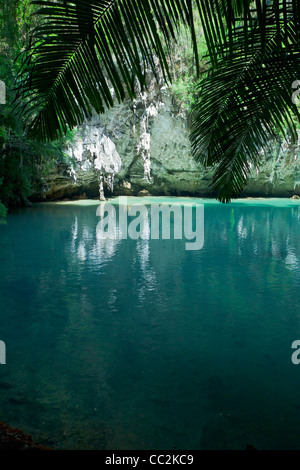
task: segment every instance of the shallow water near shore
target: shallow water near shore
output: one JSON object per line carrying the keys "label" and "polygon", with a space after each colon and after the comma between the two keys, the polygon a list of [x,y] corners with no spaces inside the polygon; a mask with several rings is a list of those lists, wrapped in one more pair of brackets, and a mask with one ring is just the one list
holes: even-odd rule
{"label": "shallow water near shore", "polygon": [[[127,204],[175,203],[181,205],[204,204],[204,246],[198,251],[185,250],[186,240],[119,239],[102,241],[97,235],[99,201],[86,201],[37,204],[9,215],[7,226],[0,226],[0,339],[6,343],[6,365],[0,365],[0,419],[31,434],[34,440],[59,449],[178,449],[245,449],[248,444],[260,449],[300,449],[300,366],[292,363],[292,342],[300,338],[300,201],[285,199],[246,199],[223,205],[213,200],[185,198],[128,198]],[[118,212],[119,198],[111,200]]]}

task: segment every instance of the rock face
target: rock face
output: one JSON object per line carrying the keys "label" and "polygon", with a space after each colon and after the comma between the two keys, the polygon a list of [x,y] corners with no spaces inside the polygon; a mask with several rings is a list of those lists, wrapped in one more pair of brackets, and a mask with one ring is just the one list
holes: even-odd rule
{"label": "rock face", "polygon": [[81,171],[90,171],[96,175],[99,182],[99,196],[100,200],[105,200],[104,189],[104,184],[105,182],[110,192],[113,193],[114,187],[114,175],[119,172],[122,166],[122,161],[116,149],[115,145],[109,137],[103,133],[102,129],[96,126],[85,126],[81,131],[81,135],[77,140],[75,146],[68,149],[68,152],[71,158],[77,163],[72,173],[75,185],[77,182],[77,174]]}
{"label": "rock face", "polygon": [[[65,198],[75,198],[84,194],[88,197],[104,199],[106,195],[136,195],[144,189],[153,195],[189,195],[201,197],[212,196],[209,187],[210,173],[193,160],[188,135],[188,118],[161,79],[158,83],[152,75],[149,80],[148,92],[139,93],[137,99],[116,106],[102,115],[96,115],[78,130],[77,137],[73,146],[67,150],[73,161],[73,167],[60,164],[46,179],[42,193],[33,195],[32,200],[55,200]],[[241,196],[258,196],[289,197],[300,194],[300,132],[297,144],[272,141],[268,150],[261,152],[261,166],[253,169],[247,188]]]}
{"label": "rock face", "polygon": [[138,193],[138,197],[146,197],[151,196],[149,192],[147,190],[143,190]]}
{"label": "rock face", "polygon": [[0,422],[0,450],[51,450],[51,448],[36,444],[34,444],[31,436],[23,433],[22,431],[16,428],[12,428],[12,427],[3,422]]}

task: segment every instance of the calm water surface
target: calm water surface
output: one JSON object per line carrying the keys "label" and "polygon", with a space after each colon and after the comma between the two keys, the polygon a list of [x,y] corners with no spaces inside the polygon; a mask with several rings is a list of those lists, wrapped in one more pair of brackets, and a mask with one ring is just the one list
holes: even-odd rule
{"label": "calm water surface", "polygon": [[[198,251],[185,251],[185,240],[100,240],[97,235],[96,201],[82,204],[42,204],[8,215],[8,225],[0,227],[0,339],[6,342],[7,365],[0,365],[0,419],[31,434],[35,441],[66,449],[243,449],[249,444],[259,449],[300,449],[300,367],[291,362],[291,343],[300,337],[300,204],[296,200],[235,202],[227,206],[206,200],[191,200],[204,205],[205,223],[204,247]],[[172,199],[161,199],[155,201],[172,203]]]}

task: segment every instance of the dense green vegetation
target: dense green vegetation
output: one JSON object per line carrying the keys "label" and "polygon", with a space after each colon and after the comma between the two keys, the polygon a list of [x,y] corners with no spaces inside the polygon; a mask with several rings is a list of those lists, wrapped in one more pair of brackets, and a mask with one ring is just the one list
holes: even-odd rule
{"label": "dense green vegetation", "polygon": [[63,139],[45,144],[29,138],[25,131],[24,120],[20,118],[14,104],[15,94],[15,81],[22,62],[22,52],[28,43],[30,30],[35,26],[33,13],[35,9],[28,0],[0,0],[0,79],[6,84],[6,104],[0,104],[0,223],[4,221],[6,213],[6,208],[27,204],[29,195],[41,186],[43,176],[56,161],[66,158],[63,152],[64,144],[73,136],[70,132]]}
{"label": "dense green vegetation", "polygon": [[169,51],[166,50],[166,54],[169,54],[170,69],[172,81],[170,87],[171,91],[174,95],[179,107],[184,111],[191,112],[196,102],[197,98],[196,90],[199,77],[203,75],[207,69],[207,47],[199,15],[196,10],[194,14],[195,33],[197,41],[197,49],[199,57],[199,66],[197,71],[194,48],[191,41],[190,30],[188,26],[181,25],[178,30],[176,38]]}

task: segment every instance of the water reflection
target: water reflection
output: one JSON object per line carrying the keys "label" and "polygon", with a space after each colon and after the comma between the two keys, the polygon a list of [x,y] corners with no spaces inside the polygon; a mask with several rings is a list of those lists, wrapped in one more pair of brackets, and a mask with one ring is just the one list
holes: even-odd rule
{"label": "water reflection", "polygon": [[[161,448],[165,449],[212,448],[244,448],[249,443],[260,448],[298,447],[300,413],[294,393],[300,386],[300,375],[290,361],[292,341],[300,338],[299,297],[299,208],[207,204],[205,208],[205,241],[200,251],[185,251],[185,240],[151,240],[145,214],[140,240],[114,238],[104,240],[97,229],[99,221],[95,207],[52,206],[29,209],[9,217],[9,223],[0,234],[1,256],[0,275],[1,334],[7,345],[7,367],[0,370],[0,414],[2,419],[31,433],[39,440],[56,438],[56,447],[119,449]],[[118,235],[122,229],[117,223]]]}

